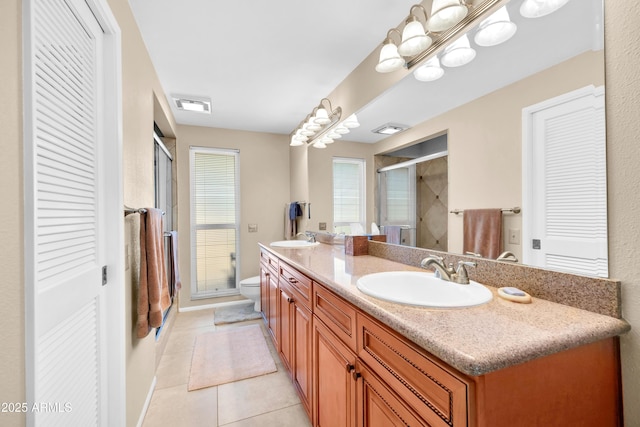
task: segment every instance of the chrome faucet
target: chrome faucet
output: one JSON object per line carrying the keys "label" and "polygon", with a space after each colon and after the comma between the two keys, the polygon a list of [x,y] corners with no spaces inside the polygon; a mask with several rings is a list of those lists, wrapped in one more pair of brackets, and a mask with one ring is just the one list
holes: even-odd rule
{"label": "chrome faucet", "polygon": [[315,243],[316,241],[316,237],[315,233],[308,231],[296,233],[296,237],[301,236],[305,236],[307,241],[310,242]]}
{"label": "chrome faucet", "polygon": [[421,267],[426,269],[429,268],[435,269],[434,276],[443,280],[454,282],[460,284],[469,284],[469,279],[466,267],[476,267],[477,263],[469,261],[458,261],[456,270],[451,263],[448,267],[444,265],[444,260],[442,257],[431,255],[421,261]]}

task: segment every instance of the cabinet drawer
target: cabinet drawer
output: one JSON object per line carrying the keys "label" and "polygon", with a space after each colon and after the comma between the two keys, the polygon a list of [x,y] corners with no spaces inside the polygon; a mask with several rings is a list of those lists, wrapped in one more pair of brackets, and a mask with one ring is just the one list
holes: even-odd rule
{"label": "cabinet drawer", "polygon": [[301,304],[311,310],[312,288],[312,281],[307,277],[295,269],[284,263],[280,263],[280,280],[288,284],[294,295],[296,302],[297,303]]}
{"label": "cabinet drawer", "polygon": [[313,287],[313,311],[316,316],[321,319],[328,328],[355,352],[356,350],[356,312],[355,308],[319,284],[314,282]]}
{"label": "cabinet drawer", "polygon": [[452,426],[459,427],[468,425],[467,416],[470,383],[466,382],[430,359],[424,350],[365,315],[358,313],[357,318],[358,337],[357,341],[357,355],[368,366],[406,402],[432,426]]}
{"label": "cabinet drawer", "polygon": [[261,263],[270,269],[276,275],[278,275],[278,258],[271,254],[265,250],[261,250],[260,253],[260,259]]}

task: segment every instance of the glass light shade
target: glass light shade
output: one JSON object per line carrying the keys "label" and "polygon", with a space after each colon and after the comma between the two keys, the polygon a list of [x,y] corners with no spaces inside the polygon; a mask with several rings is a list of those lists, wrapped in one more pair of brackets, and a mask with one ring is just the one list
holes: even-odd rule
{"label": "glass light shade", "polygon": [[295,134],[291,139],[290,146],[301,146],[305,143],[304,142],[295,138]]}
{"label": "glass light shade", "polygon": [[305,142],[308,140],[308,137],[302,134],[300,129],[298,129],[293,137],[295,139],[300,141]]}
{"label": "glass light shade", "polygon": [[327,110],[324,108],[319,108],[316,112],[316,113],[313,120],[316,124],[322,125],[330,123],[331,121],[328,116]]}
{"label": "glass light shade", "polygon": [[313,147],[317,148],[322,149],[326,148],[326,145],[321,141],[316,141],[313,145]]}
{"label": "glass light shade", "polygon": [[321,138],[320,141],[321,144],[330,144],[334,143],[334,140],[331,138],[327,136],[325,136]]}
{"label": "glass light shade", "polygon": [[521,15],[527,18],[536,18],[544,16],[552,13],[559,9],[566,4],[569,0],[525,0],[521,6],[520,11]]}
{"label": "glass light shade", "polygon": [[444,75],[444,70],[440,67],[440,62],[437,56],[432,57],[434,58],[429,59],[426,63],[422,65],[414,71],[414,76],[417,80],[425,82],[432,81],[436,80],[440,78]]}
{"label": "glass light shade", "polygon": [[511,22],[506,6],[503,6],[486,19],[481,22],[474,38],[475,43],[481,46],[494,46],[502,43],[508,40],[515,34],[517,27],[515,23]]}
{"label": "glass light shade", "polygon": [[393,42],[388,41],[382,48],[380,54],[379,61],[375,68],[377,72],[384,73],[392,72],[398,70],[404,66],[405,62],[403,58],[399,55],[397,47]]}
{"label": "glass light shade", "polygon": [[470,43],[466,34],[465,34],[447,47],[444,51],[440,59],[442,65],[449,67],[457,67],[462,66],[472,61],[476,55],[476,51],[470,47]]}
{"label": "glass light shade", "polygon": [[334,139],[338,139],[342,137],[342,135],[334,131],[330,131],[326,136],[329,138]]}
{"label": "glass light shade", "polygon": [[399,54],[403,56],[413,56],[423,51],[432,44],[432,39],[427,35],[421,22],[417,20],[414,20],[406,24],[402,34],[402,41],[398,49]]}
{"label": "glass light shade", "polygon": [[350,131],[348,128],[342,125],[338,125],[334,130],[334,132],[335,132],[342,135],[349,133]]}
{"label": "glass light shade", "polygon": [[427,27],[429,31],[436,32],[441,32],[449,29],[464,19],[468,13],[468,8],[459,0],[433,0],[431,12],[431,15],[427,22]]}
{"label": "glass light shade", "polygon": [[308,125],[309,124],[305,123],[300,131],[300,134],[306,136],[313,136],[316,132],[316,131],[309,129]]}
{"label": "glass light shade", "polygon": [[315,119],[313,118],[314,117],[310,118],[308,122],[303,125],[307,130],[315,132],[319,131],[323,127],[321,126],[312,121]]}
{"label": "glass light shade", "polygon": [[353,113],[346,119],[344,121],[341,125],[347,128],[356,128],[360,126],[357,117],[355,113]]}

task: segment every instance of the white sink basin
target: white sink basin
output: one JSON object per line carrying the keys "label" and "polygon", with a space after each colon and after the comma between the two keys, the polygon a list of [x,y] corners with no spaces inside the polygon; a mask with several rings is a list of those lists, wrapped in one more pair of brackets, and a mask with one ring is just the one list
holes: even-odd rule
{"label": "white sink basin", "polygon": [[357,288],[364,293],[371,296],[393,302],[435,308],[457,308],[470,307],[484,304],[492,300],[493,296],[489,289],[477,282],[471,280],[469,285],[464,285],[446,281],[435,277],[432,273],[409,271],[396,271],[394,272],[385,272],[366,275],[357,280]]}
{"label": "white sink basin", "polygon": [[310,242],[303,240],[286,240],[284,241],[280,241],[270,242],[270,246],[276,247],[291,248],[303,248],[312,247],[320,244],[317,242]]}

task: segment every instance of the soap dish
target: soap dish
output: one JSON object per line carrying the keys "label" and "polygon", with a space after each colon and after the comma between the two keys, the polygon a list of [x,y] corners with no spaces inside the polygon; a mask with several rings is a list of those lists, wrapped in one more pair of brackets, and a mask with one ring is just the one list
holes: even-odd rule
{"label": "soap dish", "polygon": [[527,293],[517,288],[513,287],[502,287],[497,290],[499,296],[504,299],[510,301],[521,303],[531,303],[532,301],[531,296]]}

